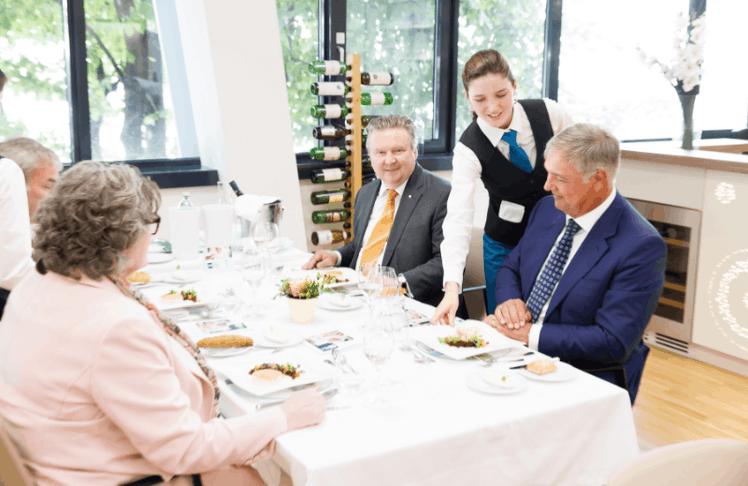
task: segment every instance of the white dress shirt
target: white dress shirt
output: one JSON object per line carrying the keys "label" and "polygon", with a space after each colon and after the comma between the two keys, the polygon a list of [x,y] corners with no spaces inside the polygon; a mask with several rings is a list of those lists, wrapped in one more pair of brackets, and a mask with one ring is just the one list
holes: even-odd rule
{"label": "white dress shirt", "polygon": [[[568,258],[562,270],[561,274],[548,299],[545,303],[541,310],[536,323],[532,324],[528,338],[528,347],[534,350],[538,350],[539,339],[543,321],[558,284],[573,258],[596,223],[612,203],[617,193],[615,187],[610,195],[605,199],[601,205],[589,212],[574,219],[581,229],[574,235]],[[559,234],[540,271],[537,278],[539,278],[548,262],[553,251],[558,244],[564,233],[565,228],[570,216],[566,215],[566,224]]]}
{"label": "white dress shirt", "polygon": [[[459,141],[454,150],[452,177],[451,180],[452,188],[447,205],[448,211],[443,226],[444,239],[441,245],[441,250],[444,272],[443,283],[452,281],[462,285],[463,275],[469,251],[475,208],[474,204],[476,183],[480,179],[482,171],[481,163],[473,151]],[[534,169],[537,158],[536,146],[529,120],[523,107],[519,103],[515,103],[513,117],[507,129],[493,128],[479,117],[477,123],[481,130],[505,157],[509,158],[509,144],[501,139],[506,131],[514,129],[517,133],[517,143],[526,153]],[[544,99],[554,134],[574,123],[569,114],[553,100]]]}
{"label": "white dress shirt", "polygon": [[[388,197],[387,196],[388,188],[382,183],[372,209],[371,215],[366,228],[363,239],[364,243],[357,257],[356,264],[354,268],[358,269],[363,252],[370,238],[374,228],[381,217],[386,207]],[[397,193],[394,203],[394,209],[393,222],[400,204],[404,190],[408,182],[409,177],[404,183],[395,189]],[[389,242],[389,239],[378,258],[376,263],[381,264]],[[340,265],[341,255],[337,250],[335,252],[337,259],[336,266]]]}
{"label": "white dress shirt", "polygon": [[0,163],[0,287],[6,290],[11,290],[15,285],[34,265],[31,255],[32,251],[31,240],[31,231],[25,180],[21,168],[9,158],[1,158]]}

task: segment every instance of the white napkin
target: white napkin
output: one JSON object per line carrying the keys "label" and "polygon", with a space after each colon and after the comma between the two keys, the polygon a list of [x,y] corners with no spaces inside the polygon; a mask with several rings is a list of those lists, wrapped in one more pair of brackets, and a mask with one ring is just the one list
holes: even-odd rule
{"label": "white napkin", "polygon": [[281,198],[269,196],[251,195],[245,194],[237,198],[235,204],[235,211],[237,215],[246,219],[252,222],[256,221],[261,213],[260,212],[263,205],[271,203],[279,202]]}

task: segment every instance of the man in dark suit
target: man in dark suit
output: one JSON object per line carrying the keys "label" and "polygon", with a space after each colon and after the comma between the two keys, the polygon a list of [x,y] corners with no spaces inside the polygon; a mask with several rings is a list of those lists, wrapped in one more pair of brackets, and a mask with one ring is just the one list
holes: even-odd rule
{"label": "man in dark suit", "polygon": [[304,265],[304,269],[344,266],[357,269],[362,263],[377,263],[394,268],[396,272],[405,276],[413,296],[420,301],[437,306],[443,296],[442,287],[443,274],[440,247],[443,238],[442,223],[446,214],[446,204],[451,187],[448,182],[424,169],[416,162],[417,148],[415,125],[408,117],[391,115],[373,119],[367,127],[367,147],[377,179],[361,188],[356,197],[354,217],[354,239],[336,252],[319,251]]}
{"label": "man in dark suit", "polygon": [[667,252],[666,244],[652,225],[615,190],[614,181],[620,161],[619,143],[610,133],[593,125],[575,124],[562,131],[547,144],[545,166],[549,174],[545,187],[553,194],[541,200],[531,214],[528,228],[520,242],[497,272],[496,301],[501,303],[487,321],[505,335],[523,342],[549,356],[556,356],[582,369],[606,370],[595,374],[615,384],[617,371],[621,371],[633,405],[649,349],[641,338],[662,292]]}

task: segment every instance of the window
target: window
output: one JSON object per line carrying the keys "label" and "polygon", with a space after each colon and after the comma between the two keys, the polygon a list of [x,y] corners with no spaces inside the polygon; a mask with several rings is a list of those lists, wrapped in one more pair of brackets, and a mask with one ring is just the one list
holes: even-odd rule
{"label": "window", "polygon": [[[196,156],[195,134],[177,28],[171,21],[160,30],[154,0],[72,0],[63,3],[68,10],[61,10],[59,1],[16,0],[6,3],[0,15],[0,22],[8,27],[8,34],[0,42],[0,63],[10,78],[6,119],[0,126],[0,137],[21,131],[41,141],[69,160],[147,161]],[[157,2],[160,10],[167,9],[171,0]],[[171,91],[176,91],[180,103],[175,107]],[[70,43],[64,41],[66,31],[70,33]]]}

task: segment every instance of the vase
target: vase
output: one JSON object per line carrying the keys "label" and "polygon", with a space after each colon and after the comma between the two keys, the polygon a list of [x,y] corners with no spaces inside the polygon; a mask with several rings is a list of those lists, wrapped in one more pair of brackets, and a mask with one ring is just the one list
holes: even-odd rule
{"label": "vase", "polygon": [[315,312],[318,298],[306,299],[300,299],[291,297],[287,297],[287,299],[291,313],[292,322],[299,324],[308,324],[312,322]]}
{"label": "vase", "polygon": [[694,135],[693,116],[696,94],[680,93],[678,95],[682,107],[683,115],[683,129],[682,148],[688,150],[692,150],[693,148]]}

